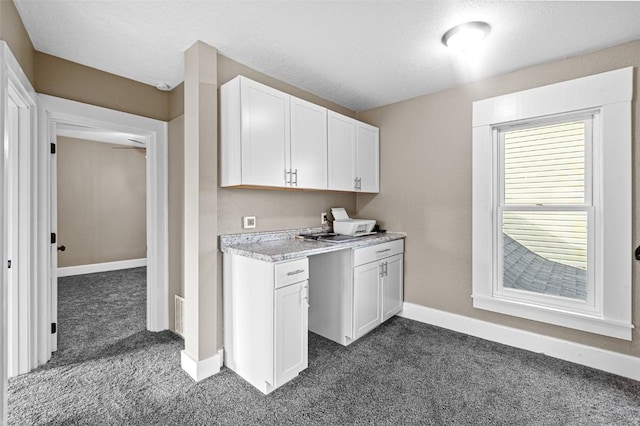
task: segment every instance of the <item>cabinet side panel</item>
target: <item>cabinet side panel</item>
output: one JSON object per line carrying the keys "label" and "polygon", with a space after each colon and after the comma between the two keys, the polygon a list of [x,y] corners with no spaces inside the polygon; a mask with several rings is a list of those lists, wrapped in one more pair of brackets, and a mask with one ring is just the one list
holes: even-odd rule
{"label": "cabinet side panel", "polygon": [[242,160],[241,155],[241,120],[240,97],[240,79],[236,78],[224,84],[220,89],[221,103],[220,115],[221,113],[221,147],[220,170],[220,184],[222,187],[238,185],[242,184],[241,167]]}
{"label": "cabinet side panel", "polygon": [[349,310],[345,310],[345,306],[350,300],[345,300],[344,293],[351,290],[351,250],[343,250],[329,253],[309,257],[309,294],[309,331],[313,332],[338,343],[345,345],[345,335],[344,330],[346,322],[351,327]]}
{"label": "cabinet side panel", "polygon": [[265,382],[273,383],[273,297],[274,279],[273,264],[256,260],[241,256],[225,254],[224,290],[225,346],[225,364],[245,379],[261,390],[265,388]]}

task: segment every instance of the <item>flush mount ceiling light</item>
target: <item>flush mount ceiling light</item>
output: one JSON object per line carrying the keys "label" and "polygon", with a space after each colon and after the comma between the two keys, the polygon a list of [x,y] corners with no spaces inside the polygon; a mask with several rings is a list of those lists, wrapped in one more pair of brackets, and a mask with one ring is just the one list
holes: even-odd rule
{"label": "flush mount ceiling light", "polygon": [[461,24],[452,28],[445,33],[442,38],[443,44],[455,50],[466,52],[473,50],[478,47],[482,41],[490,31],[490,27],[488,23],[477,21]]}
{"label": "flush mount ceiling light", "polygon": [[161,91],[171,91],[171,87],[167,84],[165,83],[157,83],[156,86],[157,89]]}

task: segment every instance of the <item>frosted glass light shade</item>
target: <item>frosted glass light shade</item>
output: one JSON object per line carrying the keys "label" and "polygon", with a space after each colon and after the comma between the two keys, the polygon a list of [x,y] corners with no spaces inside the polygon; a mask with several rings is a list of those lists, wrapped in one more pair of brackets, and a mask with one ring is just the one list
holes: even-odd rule
{"label": "frosted glass light shade", "polygon": [[477,48],[490,31],[490,26],[484,22],[474,21],[476,22],[468,22],[452,28],[445,33],[442,38],[443,44],[455,50],[465,52],[471,51]]}

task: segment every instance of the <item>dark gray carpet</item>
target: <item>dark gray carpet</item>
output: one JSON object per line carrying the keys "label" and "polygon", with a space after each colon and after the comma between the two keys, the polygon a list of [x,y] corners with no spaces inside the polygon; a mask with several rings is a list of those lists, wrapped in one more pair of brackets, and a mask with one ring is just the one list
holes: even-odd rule
{"label": "dark gray carpet", "polygon": [[[347,348],[313,334],[309,337],[309,368],[291,382],[268,396],[263,395],[225,367],[218,375],[196,384],[179,367],[182,341],[170,332],[152,333],[142,330],[124,335],[99,349],[86,347],[89,359],[79,363],[80,353],[76,353],[75,362],[56,363],[55,357],[49,367],[10,380],[9,423],[15,425],[47,424],[118,425],[190,425],[373,424],[566,425],[615,425],[640,424],[640,383],[573,364],[400,318],[394,318]],[[126,309],[114,309],[105,303],[105,317],[121,316]],[[100,319],[107,324],[123,318]],[[93,296],[74,294],[88,301]]]}

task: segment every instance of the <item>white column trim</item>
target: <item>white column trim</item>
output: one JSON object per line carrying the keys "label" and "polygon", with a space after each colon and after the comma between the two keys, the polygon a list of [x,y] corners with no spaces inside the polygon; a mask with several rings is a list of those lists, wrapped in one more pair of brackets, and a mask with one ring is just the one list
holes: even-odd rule
{"label": "white column trim", "polygon": [[636,357],[569,341],[492,323],[415,304],[404,302],[402,311],[398,316],[433,325],[480,338],[575,363],[632,379],[640,381],[640,357]]}
{"label": "white column trim", "polygon": [[223,349],[221,349],[214,355],[206,359],[198,361],[194,359],[184,350],[181,351],[181,366],[184,371],[188,373],[191,378],[197,382],[201,381],[218,373],[223,365],[224,355]]}

